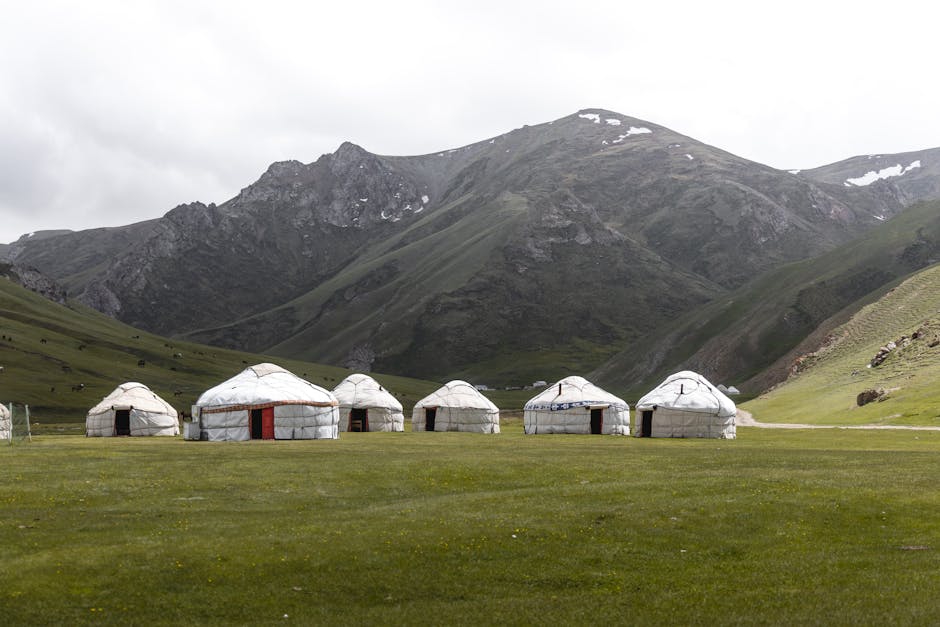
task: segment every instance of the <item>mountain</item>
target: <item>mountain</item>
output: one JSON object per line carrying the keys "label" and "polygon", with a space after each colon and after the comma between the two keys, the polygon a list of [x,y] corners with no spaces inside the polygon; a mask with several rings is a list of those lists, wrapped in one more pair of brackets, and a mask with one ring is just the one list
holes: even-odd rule
{"label": "mountain", "polygon": [[143,329],[218,345],[430,378],[471,376],[497,383],[520,383],[588,370],[671,321],[788,262],[809,258],[849,241],[903,209],[905,199],[884,193],[880,186],[854,186],[778,170],[743,159],[651,123],[604,110],[591,109],[455,149],[414,157],[378,156],[349,143],[309,164],[292,161],[273,164],[259,179],[225,204],[183,204],[158,219],[118,228],[96,229],[24,242],[13,258],[50,274],[89,305]]}
{"label": "mountain", "polygon": [[678,368],[688,368],[702,372],[714,380],[736,385],[741,391],[754,394],[786,379],[802,355],[817,350],[834,327],[912,273],[940,262],[940,201],[918,203],[848,243],[812,258],[781,266],[660,328],[656,335],[629,347],[600,366],[592,376],[611,387],[642,390]]}
{"label": "mountain", "polygon": [[[0,280],[0,403],[28,403],[34,424],[54,423],[67,430],[80,430],[60,423],[83,423],[88,410],[119,384],[128,381],[141,381],[182,411],[188,411],[201,392],[241,371],[246,365],[275,360],[269,356],[233,351],[160,337],[135,329],[73,301],[58,303],[23,287],[12,280]],[[279,364],[330,390],[350,372],[343,369],[298,361],[275,358]],[[407,406],[436,389],[437,383],[380,375],[374,375]]]}
{"label": "mountain", "polygon": [[[814,351],[799,356],[798,365],[783,384],[745,406],[760,421],[838,424],[895,424],[937,426],[940,421],[940,388],[936,385],[940,376],[940,265],[936,264],[914,274],[859,310],[846,321],[831,329]],[[867,391],[876,401],[859,406],[857,397]]]}
{"label": "mountain", "polygon": [[888,201],[893,200],[903,205],[909,205],[915,202],[940,198],[940,148],[885,155],[862,155],[817,168],[797,171],[798,175],[817,181],[852,188],[866,188]]}
{"label": "mountain", "polygon": [[20,237],[16,242],[9,244],[0,244],[0,259],[11,259],[22,251],[22,245],[29,241],[36,241],[50,237],[53,237],[72,232],[64,228],[63,230],[52,230],[38,231],[26,234]]}

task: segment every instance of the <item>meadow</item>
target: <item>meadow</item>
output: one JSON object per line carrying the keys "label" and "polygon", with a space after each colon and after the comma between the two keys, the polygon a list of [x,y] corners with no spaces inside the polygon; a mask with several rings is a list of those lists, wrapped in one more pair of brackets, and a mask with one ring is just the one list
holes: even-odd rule
{"label": "meadow", "polygon": [[940,432],[740,429],[737,440],[658,440],[605,436],[524,436],[519,419],[508,419],[498,436],[456,433],[344,433],[336,441],[187,442],[177,438],[103,439],[48,435],[0,450],[4,471],[0,476],[0,608],[7,624],[366,624],[581,624],[592,622],[639,624],[940,624],[940,517],[936,477],[940,467]]}

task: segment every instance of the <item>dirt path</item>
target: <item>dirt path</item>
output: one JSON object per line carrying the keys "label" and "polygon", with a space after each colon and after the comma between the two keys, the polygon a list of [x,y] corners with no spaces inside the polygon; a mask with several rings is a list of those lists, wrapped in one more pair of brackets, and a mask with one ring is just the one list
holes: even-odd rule
{"label": "dirt path", "polygon": [[922,426],[887,425],[817,425],[794,423],[771,423],[759,422],[754,419],[751,413],[739,408],[737,411],[736,424],[738,426],[779,429],[866,429],[883,430],[887,429],[898,430],[933,431],[940,431],[940,427]]}

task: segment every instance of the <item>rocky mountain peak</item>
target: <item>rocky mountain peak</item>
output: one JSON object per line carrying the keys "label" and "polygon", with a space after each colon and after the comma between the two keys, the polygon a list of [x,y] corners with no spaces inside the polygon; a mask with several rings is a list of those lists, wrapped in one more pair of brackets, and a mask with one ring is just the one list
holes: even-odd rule
{"label": "rocky mountain peak", "polygon": [[213,202],[208,205],[198,201],[179,205],[167,213],[164,218],[171,223],[177,226],[197,232],[214,226],[217,212],[217,207]]}
{"label": "rocky mountain peak", "polygon": [[382,168],[378,157],[357,145],[347,141],[342,144],[331,156],[331,170],[333,174],[339,176],[348,173],[355,175],[358,174],[357,170],[365,170],[376,171]]}

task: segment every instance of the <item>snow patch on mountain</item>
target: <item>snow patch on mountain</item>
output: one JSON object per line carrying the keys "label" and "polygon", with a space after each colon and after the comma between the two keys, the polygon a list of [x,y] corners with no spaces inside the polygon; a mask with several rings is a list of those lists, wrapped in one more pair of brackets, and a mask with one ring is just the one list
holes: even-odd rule
{"label": "snow patch on mountain", "polygon": [[619,135],[617,139],[613,140],[612,139],[612,143],[620,143],[629,136],[634,135],[652,133],[652,131],[645,127],[637,127],[631,126],[625,134]]}
{"label": "snow patch on mountain", "polygon": [[920,160],[915,160],[905,167],[899,164],[876,171],[870,171],[860,177],[846,179],[844,185],[848,187],[851,186],[867,186],[879,180],[884,180],[893,177],[901,176],[921,166]]}

